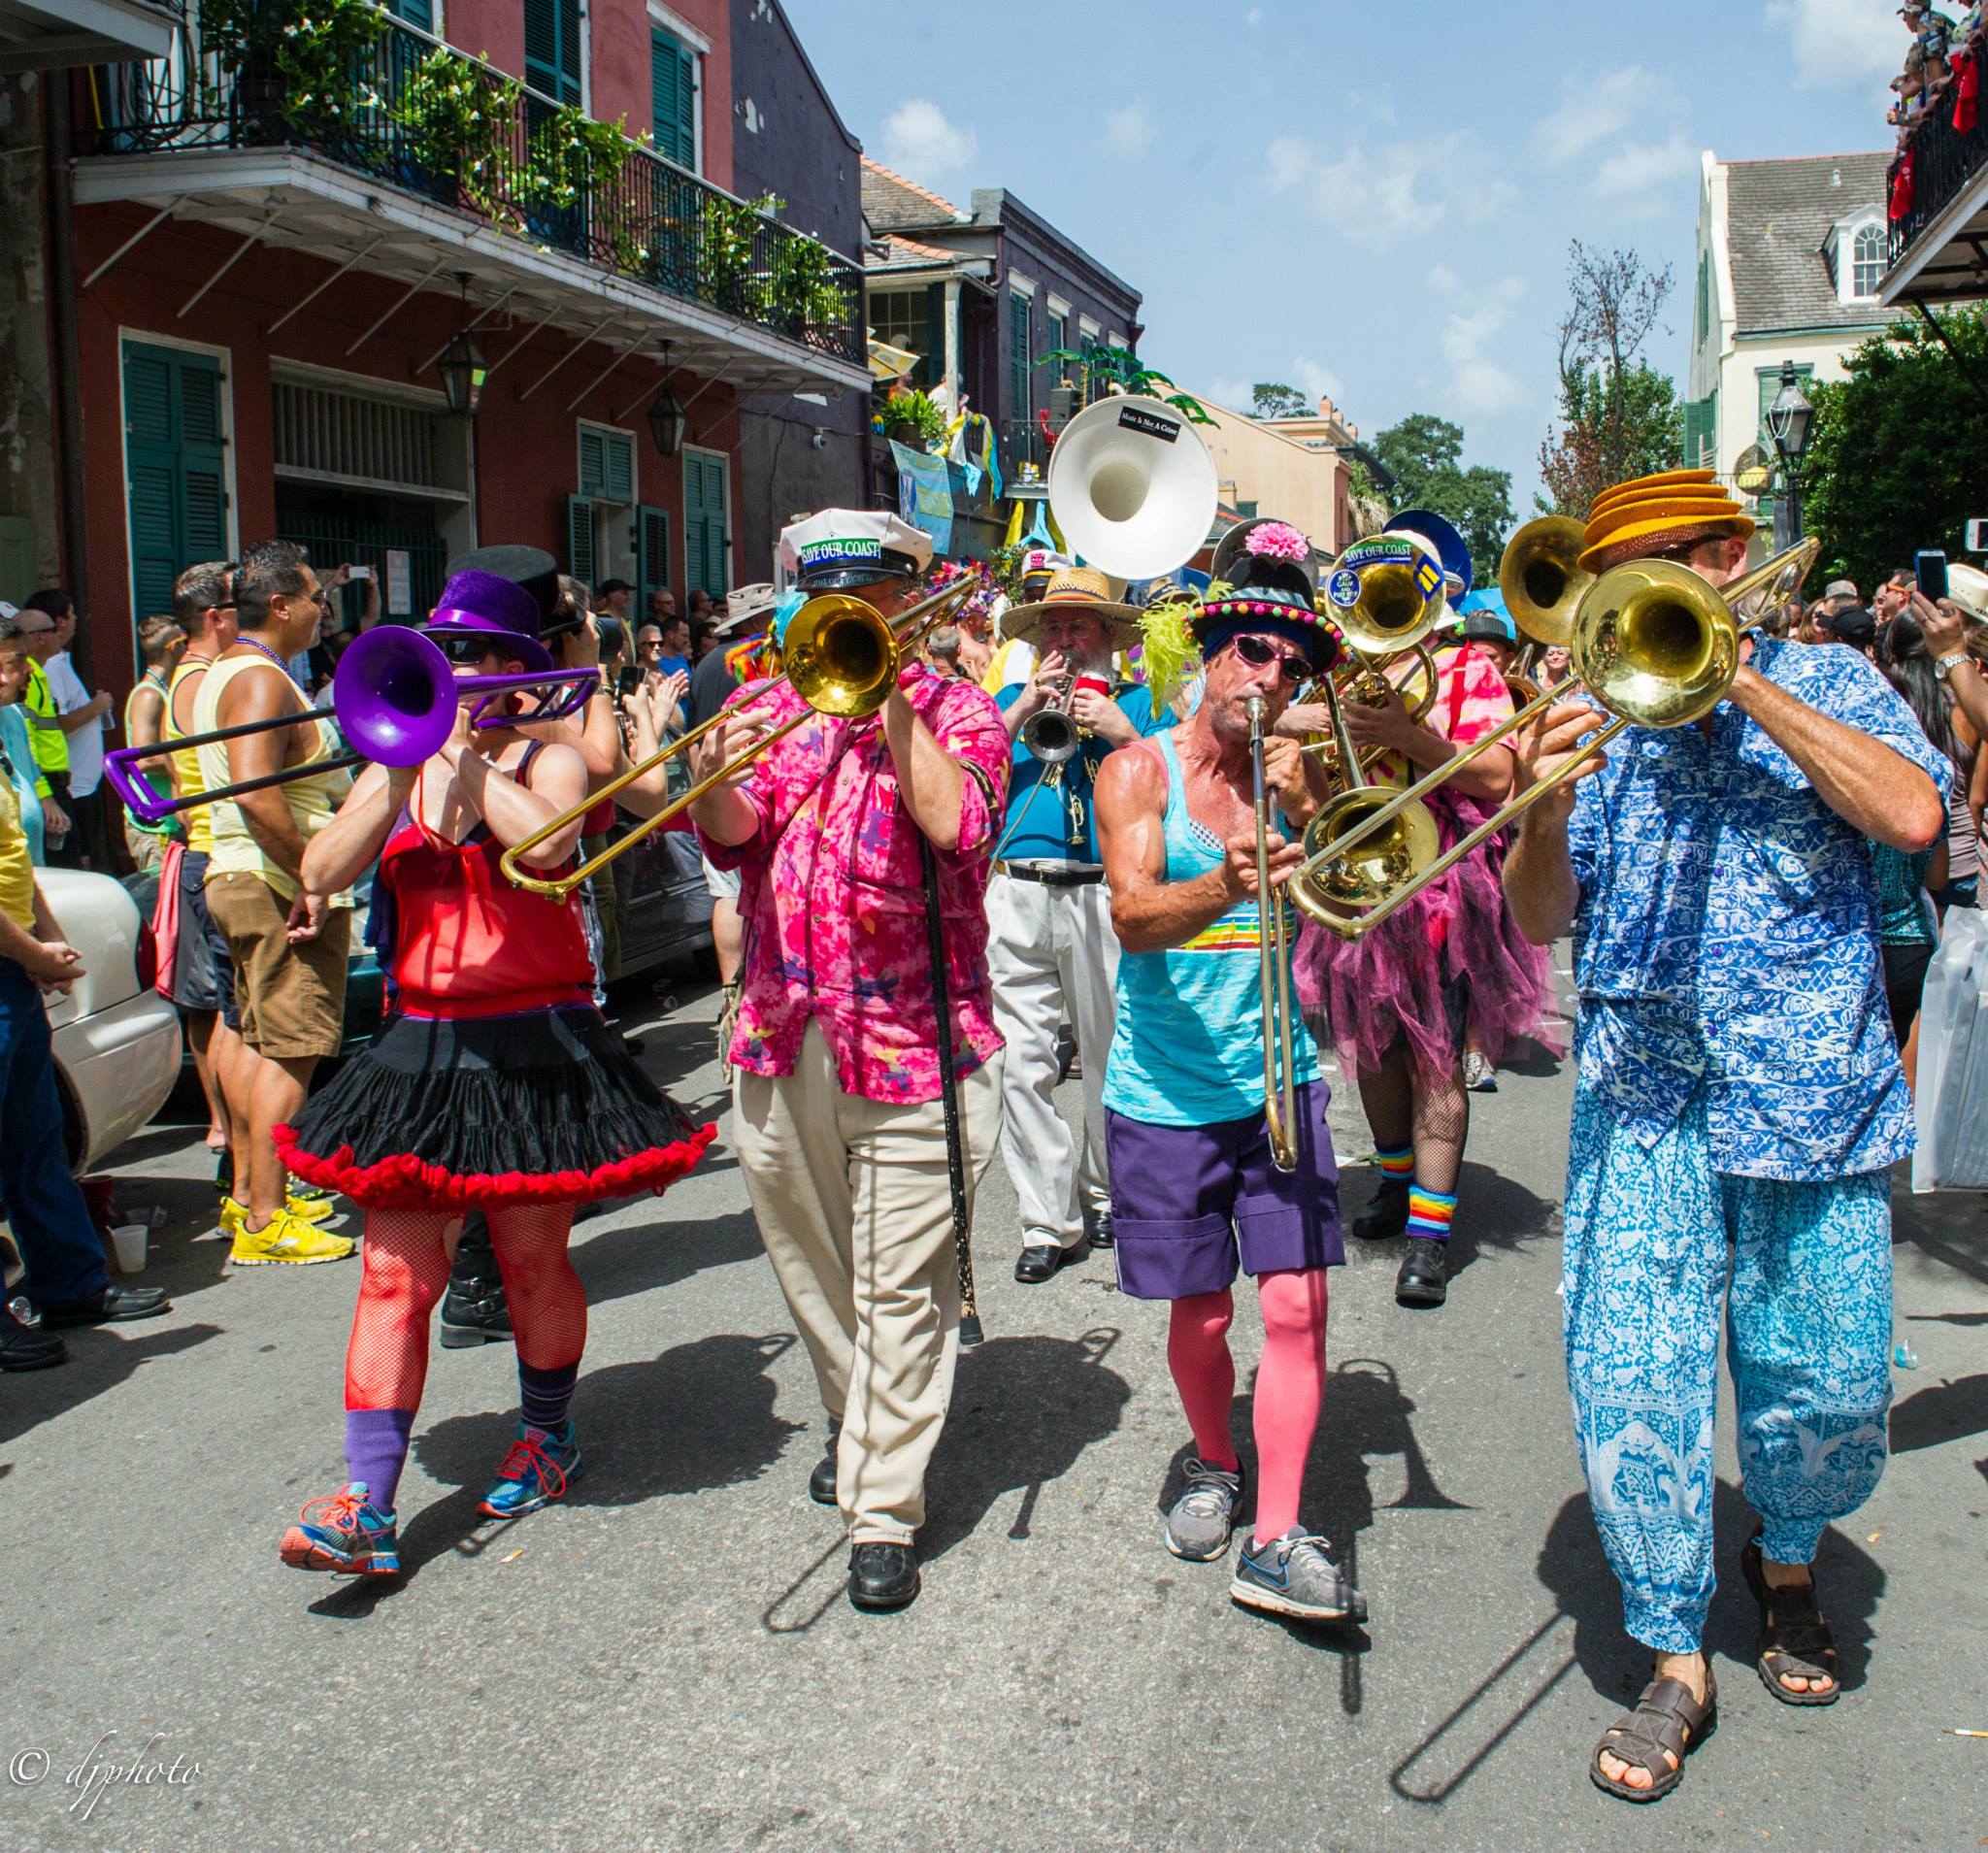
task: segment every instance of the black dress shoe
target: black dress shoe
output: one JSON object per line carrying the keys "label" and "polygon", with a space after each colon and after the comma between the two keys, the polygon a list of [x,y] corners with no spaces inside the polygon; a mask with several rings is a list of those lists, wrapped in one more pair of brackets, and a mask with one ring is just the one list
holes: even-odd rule
{"label": "black dress shoe", "polygon": [[1408,1214],[1408,1187],[1404,1184],[1383,1183],[1364,1210],[1351,1223],[1351,1233],[1357,1238],[1368,1241],[1389,1240],[1402,1235],[1406,1230]]}
{"label": "black dress shoe", "polygon": [[920,1577],[912,1546],[904,1543],[863,1542],[852,1547],[847,1593],[853,1605],[865,1610],[881,1611],[903,1608],[914,1601],[920,1590]]}
{"label": "black dress shoe", "polygon": [[842,1422],[833,1417],[829,1419],[825,1454],[811,1472],[808,1489],[811,1497],[815,1503],[830,1506],[838,1505],[837,1455]]}
{"label": "black dress shoe", "polygon": [[0,1310],[0,1372],[24,1372],[53,1367],[67,1360],[68,1352],[63,1340],[25,1323],[9,1307]]}
{"label": "black dress shoe", "polygon": [[1396,1295],[1398,1305],[1434,1307],[1442,1305],[1446,1298],[1446,1241],[1419,1237],[1409,1241],[1398,1276]]}
{"label": "black dress shoe", "polygon": [[1111,1208],[1105,1208],[1097,1209],[1087,1209],[1083,1212],[1085,1236],[1090,1248],[1094,1250],[1113,1248],[1114,1242]]}
{"label": "black dress shoe", "polygon": [[1081,1238],[1074,1246],[1066,1248],[1053,1244],[1029,1245],[1023,1248],[1015,1266],[1014,1278],[1023,1284],[1041,1284],[1050,1279],[1063,1268],[1080,1261],[1088,1255],[1088,1242]]}
{"label": "black dress shoe", "polygon": [[107,1285],[99,1294],[87,1300],[64,1302],[43,1301],[40,1307],[45,1328],[78,1327],[147,1318],[168,1312],[172,1305],[164,1288]]}

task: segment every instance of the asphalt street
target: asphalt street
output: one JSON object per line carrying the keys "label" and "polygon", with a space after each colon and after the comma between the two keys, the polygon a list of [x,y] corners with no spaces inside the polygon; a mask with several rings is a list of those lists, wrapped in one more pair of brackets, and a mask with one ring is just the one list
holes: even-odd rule
{"label": "asphalt street", "polygon": [[[118,1156],[119,1203],[168,1210],[147,1276],[174,1290],[169,1318],[71,1336],[72,1364],[0,1385],[0,1847],[622,1849],[1648,1847],[1960,1848],[1988,1844],[1988,1679],[1982,1568],[1988,1490],[1988,1198],[1898,1196],[1898,1326],[1921,1361],[1899,1374],[1891,1467],[1874,1501],[1824,1542],[1819,1580],[1844,1654],[1845,1699],[1828,1710],[1778,1706],[1752,1673],[1753,1614],[1736,1561],[1746,1527],[1729,1434],[1721,1439],[1720,1587],[1711,1617],[1723,1719],[1673,1799],[1638,1809],[1590,1788],[1588,1749],[1647,1675],[1625,1637],[1574,1463],[1559,1340],[1558,1211],[1571,1075],[1541,1055],[1477,1101],[1446,1308],[1413,1313],[1393,1304],[1397,1244],[1357,1253],[1334,1279],[1330,1383],[1305,1510],[1351,1563],[1373,1609],[1366,1627],[1305,1631],[1233,1608],[1226,1567],[1176,1563],[1159,1544],[1159,1513],[1187,1440],[1164,1364],[1165,1308],[1118,1296],[1108,1256],[1033,1289],[1013,1284],[1014,1196],[997,1161],[977,1218],[987,1343],[966,1355],[931,1486],[922,1600],[902,1615],[865,1618],[845,1604],[839,1521],[805,1493],[824,1432],[810,1370],[760,1249],[726,1132],[692,1179],[582,1224],[575,1244],[593,1324],[576,1413],[590,1467],[567,1503],[510,1525],[478,1521],[473,1506],[510,1439],[516,1390],[509,1347],[435,1352],[400,1505],[406,1578],[364,1588],[282,1569],[276,1539],[303,1502],[340,1486],[342,1357],[359,1265],[228,1272],[197,1128],[155,1127]],[[689,986],[676,1010],[639,1009],[649,1068],[681,1100],[719,1113],[710,995]],[[1366,1131],[1349,1092],[1333,1109],[1349,1208],[1372,1190]],[[1245,1299],[1236,1326],[1242,1448],[1260,1326]],[[102,1785],[91,1762],[142,1754],[153,1779]]]}

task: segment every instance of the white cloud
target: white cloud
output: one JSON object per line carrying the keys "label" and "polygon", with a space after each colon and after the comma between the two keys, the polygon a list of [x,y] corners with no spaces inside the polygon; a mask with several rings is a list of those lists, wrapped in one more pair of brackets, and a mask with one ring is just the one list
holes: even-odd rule
{"label": "white cloud", "polygon": [[1700,156],[1692,141],[1679,130],[1661,143],[1632,144],[1619,148],[1597,168],[1593,182],[1594,192],[1604,198],[1633,198],[1660,191],[1697,171]]}
{"label": "white cloud", "polygon": [[1797,88],[1858,88],[1885,83],[1903,65],[1907,37],[1889,0],[1769,0],[1767,21],[1787,31],[1794,57]]}
{"label": "white cloud", "polygon": [[1467,130],[1439,138],[1368,147],[1349,146],[1329,160],[1321,159],[1306,142],[1294,137],[1278,137],[1266,149],[1267,182],[1273,192],[1294,191],[1311,216],[1342,238],[1381,248],[1427,233],[1454,213],[1467,221],[1479,222],[1500,216],[1517,203],[1517,190],[1498,175],[1484,143]]}
{"label": "white cloud", "polygon": [[1264,17],[1264,11],[1262,7],[1258,6],[1249,9],[1245,16],[1245,24],[1252,28],[1258,27],[1262,24]]}
{"label": "white cloud", "polygon": [[1593,80],[1577,73],[1563,79],[1561,104],[1537,124],[1530,142],[1535,156],[1554,166],[1571,161],[1598,144],[1616,141],[1625,129],[1651,118],[1655,106],[1669,99],[1670,85],[1639,65],[1629,65]]}
{"label": "white cloud", "polygon": [[1445,319],[1439,338],[1440,350],[1450,368],[1450,377],[1441,389],[1444,407],[1466,416],[1492,416],[1523,406],[1530,396],[1519,377],[1485,351],[1509,321],[1511,310],[1525,293],[1526,283],[1518,276],[1508,276],[1499,281],[1468,284],[1445,271],[1438,291],[1459,305]]}
{"label": "white cloud", "polygon": [[938,104],[924,98],[911,98],[904,102],[885,118],[883,163],[913,178],[932,178],[969,165],[977,155],[977,138],[974,129],[951,123]]}
{"label": "white cloud", "polygon": [[1112,155],[1129,158],[1143,154],[1153,142],[1156,127],[1151,110],[1144,102],[1137,101],[1109,112],[1106,117],[1106,147]]}
{"label": "white cloud", "polygon": [[1338,402],[1343,398],[1344,388],[1341,378],[1331,369],[1302,354],[1293,360],[1290,372],[1291,380],[1314,402],[1322,396]]}
{"label": "white cloud", "polygon": [[1252,383],[1239,379],[1227,378],[1212,380],[1207,387],[1206,396],[1223,407],[1240,412],[1248,412],[1252,405]]}

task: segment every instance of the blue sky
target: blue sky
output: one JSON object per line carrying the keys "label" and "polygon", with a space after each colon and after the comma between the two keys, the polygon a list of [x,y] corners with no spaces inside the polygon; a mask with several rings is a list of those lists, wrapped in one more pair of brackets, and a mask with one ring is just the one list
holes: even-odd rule
{"label": "blue sky", "polygon": [[1894,0],[1686,0],[1594,8],[1426,0],[1415,8],[1325,0],[1012,0],[999,7],[785,0],[791,17],[845,118],[872,155],[963,205],[974,186],[1006,185],[1144,293],[1143,354],[1181,382],[1223,396],[1263,378],[1331,393],[1369,438],[1411,411],[1435,412],[1465,426],[1467,459],[1512,471],[1515,507],[1527,513],[1554,395],[1554,357],[1569,239],[1634,248],[1675,266],[1678,283],[1649,357],[1681,381],[1686,359],[1700,153],[1754,158],[1886,148],[1887,85],[1908,42]]}

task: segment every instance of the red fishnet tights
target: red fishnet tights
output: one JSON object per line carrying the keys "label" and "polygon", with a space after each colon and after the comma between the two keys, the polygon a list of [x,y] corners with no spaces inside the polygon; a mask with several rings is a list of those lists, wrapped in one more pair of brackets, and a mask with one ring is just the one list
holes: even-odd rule
{"label": "red fishnet tights", "polygon": [[[425,1380],[431,1312],[447,1289],[458,1217],[419,1210],[369,1209],[366,1214],[360,1289],[346,1362],[346,1407],[417,1409]],[[572,1206],[521,1206],[489,1210],[492,1243],[507,1291],[520,1361],[536,1369],[556,1370],[579,1362],[587,1333],[584,1292],[566,1253],[573,1213]]]}

